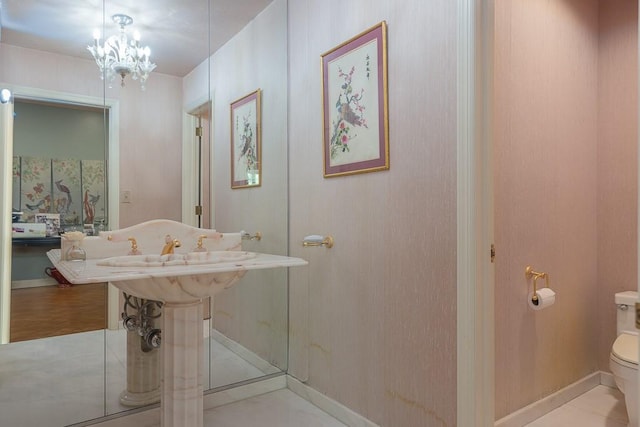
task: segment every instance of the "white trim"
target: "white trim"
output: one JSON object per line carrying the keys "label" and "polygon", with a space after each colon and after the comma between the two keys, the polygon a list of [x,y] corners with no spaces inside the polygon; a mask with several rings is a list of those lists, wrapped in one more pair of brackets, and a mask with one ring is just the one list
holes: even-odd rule
{"label": "white trim", "polygon": [[220,406],[239,401],[267,393],[287,388],[287,384],[286,375],[283,375],[239,386],[232,387],[226,390],[213,393],[205,394],[203,404],[205,410],[212,409]]}
{"label": "white trim", "polygon": [[[108,188],[108,205],[109,229],[114,230],[119,229],[119,196],[120,190],[119,169],[120,161],[119,138],[119,119],[120,115],[119,108],[119,102],[105,99],[105,106],[109,108],[109,138],[108,161],[108,175],[109,179]],[[107,288],[107,327],[111,330],[122,328],[120,313],[120,290],[110,283]]]}
{"label": "white trim", "polygon": [[197,117],[187,112],[183,113],[182,162],[182,223],[197,227],[197,218],[194,207],[197,205],[197,191],[198,185],[197,166],[198,152],[195,131],[197,124]]}
{"label": "white trim", "polygon": [[[198,203],[198,196],[199,180],[206,176],[204,168],[202,171],[203,177],[198,176],[198,162],[201,162],[198,144],[198,139],[195,133],[196,127],[200,124],[199,119],[202,115],[203,111],[210,111],[212,117],[212,103],[211,98],[198,106],[188,110],[183,115],[183,128],[182,163],[183,178],[182,185],[182,222],[194,226],[198,226],[198,218],[195,214],[195,207]],[[203,206],[205,214],[210,214],[209,223],[213,229],[214,219],[212,206]],[[212,138],[212,119],[208,120],[210,128],[206,134],[209,135],[210,143]],[[214,187],[211,181],[208,186],[211,192],[210,197],[211,201],[214,197]],[[202,224],[207,224],[206,219],[202,216]],[[209,168],[213,165],[211,157],[209,160]],[[213,151],[211,148],[209,156],[213,156]],[[201,143],[205,144],[204,139]]]}
{"label": "white trim", "polygon": [[[0,103],[0,151],[2,155],[0,159],[0,201],[0,243],[0,344],[7,344],[10,339],[11,280],[12,220],[9,213],[12,209],[13,138],[13,101],[4,104]],[[7,87],[0,84],[0,90]]]}
{"label": "white trim", "polygon": [[600,374],[600,385],[606,386],[608,387],[617,389],[617,386],[615,382],[615,379],[612,373],[608,372],[601,371]]}
{"label": "white trim", "polygon": [[58,282],[54,279],[50,278],[39,278],[35,279],[31,279],[19,280],[11,281],[11,290],[39,287],[52,286],[57,286]]}
{"label": "white trim", "polygon": [[560,390],[537,401],[513,413],[506,416],[495,423],[495,427],[520,427],[528,424],[556,409],[586,392],[601,384],[602,372],[596,372],[567,386]]}
{"label": "white trim", "polygon": [[[378,425],[367,419],[336,401],[310,387],[291,376],[287,374],[287,388],[296,394],[348,426],[353,427],[378,427]],[[459,423],[457,425],[463,425]]]}
{"label": "white trim", "polygon": [[457,423],[462,426],[491,426],[494,422],[494,270],[489,257],[491,244],[493,240],[493,205],[490,132],[491,128],[491,108],[493,0],[458,0],[458,100],[457,123],[458,127],[457,148],[457,228],[458,232],[457,253]]}
{"label": "white trim", "polygon": [[282,370],[273,365],[237,342],[229,338],[217,330],[215,329],[210,329],[209,333],[212,339],[214,340],[242,359],[256,368],[266,375],[273,374],[280,372]]}

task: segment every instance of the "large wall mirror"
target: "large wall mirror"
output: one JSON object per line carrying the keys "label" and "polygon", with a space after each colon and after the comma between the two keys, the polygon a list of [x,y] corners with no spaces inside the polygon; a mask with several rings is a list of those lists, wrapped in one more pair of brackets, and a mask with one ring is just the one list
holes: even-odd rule
{"label": "large wall mirror", "polygon": [[[223,232],[245,231],[244,249],[284,255],[288,254],[287,145],[287,0],[240,2],[233,0],[144,1],[114,0],[77,1],[9,0],[0,4],[0,89],[9,88],[13,95],[13,155],[28,165],[32,158],[48,159],[50,166],[68,158],[88,166],[91,160],[103,161],[105,185],[99,194],[71,193],[70,207],[78,201],[79,221],[62,220],[63,225],[85,228],[84,208],[94,206],[93,228],[123,228],[153,218],[167,218]],[[31,329],[35,333],[13,341],[10,334],[0,349],[0,425],[70,425],[126,412],[158,402],[154,389],[159,385],[159,371],[133,369],[127,358],[158,367],[158,350],[145,347],[122,326],[123,299],[110,285],[62,287],[47,271],[46,251],[57,244],[51,240],[16,244],[13,234],[3,233],[3,246],[8,237],[11,253],[3,256],[4,265],[13,266],[12,279],[2,281],[1,304],[12,315],[24,316],[0,327]],[[205,318],[204,388],[208,393],[282,374],[287,370],[288,342],[288,289],[286,269],[248,273],[241,283],[207,303]],[[232,189],[231,176],[232,152],[230,108],[233,102],[258,90],[261,95],[261,185]],[[120,29],[111,18],[117,14],[129,15],[133,21],[126,29],[130,39],[139,31],[141,45],[151,47],[150,61],[156,64],[143,86],[130,75],[113,78],[100,70],[89,49],[96,29],[100,30],[98,46]],[[87,137],[47,135],[57,127],[67,130],[85,120],[86,111],[102,118]],[[24,128],[34,130],[27,120],[37,120],[46,130],[29,137],[29,145],[20,146]],[[15,187],[15,165],[6,181],[21,197],[35,183],[26,180]],[[51,170],[47,171],[52,197],[69,199]],[[90,138],[102,143],[102,157],[94,159],[82,147]],[[74,140],[59,157],[52,147],[61,140]],[[69,113],[68,125],[60,126],[59,111]],[[0,212],[5,224],[11,212]],[[54,308],[41,308],[50,299]],[[20,178],[33,172],[27,168]]]}

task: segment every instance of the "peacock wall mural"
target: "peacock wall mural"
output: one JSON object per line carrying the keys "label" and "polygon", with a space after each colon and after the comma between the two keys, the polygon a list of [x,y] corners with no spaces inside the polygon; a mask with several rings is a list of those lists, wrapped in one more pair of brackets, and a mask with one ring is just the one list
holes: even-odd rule
{"label": "peacock wall mural", "polygon": [[34,222],[36,214],[41,213],[59,214],[61,226],[69,226],[87,224],[92,224],[98,219],[104,218],[106,213],[105,207],[106,191],[105,161],[100,160],[52,159],[23,156],[13,158],[13,198],[14,210],[23,211],[21,222]]}

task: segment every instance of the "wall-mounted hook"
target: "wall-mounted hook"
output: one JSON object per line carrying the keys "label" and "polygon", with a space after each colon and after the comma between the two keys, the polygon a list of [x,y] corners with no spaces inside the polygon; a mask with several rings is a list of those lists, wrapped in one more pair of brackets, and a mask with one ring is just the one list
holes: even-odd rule
{"label": "wall-mounted hook", "polygon": [[255,240],[260,241],[262,237],[262,236],[261,232],[257,232],[253,235],[243,230],[241,231],[240,232],[241,238],[244,240]]}
{"label": "wall-mounted hook", "polygon": [[304,247],[320,246],[324,246],[327,248],[332,248],[334,244],[334,240],[332,236],[311,235],[304,237],[303,244]]}

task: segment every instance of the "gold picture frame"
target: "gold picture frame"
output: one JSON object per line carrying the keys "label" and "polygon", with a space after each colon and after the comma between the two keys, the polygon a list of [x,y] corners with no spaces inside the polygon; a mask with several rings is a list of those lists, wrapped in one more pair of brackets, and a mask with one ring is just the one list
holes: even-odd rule
{"label": "gold picture frame", "polygon": [[262,170],[261,123],[261,89],[256,90],[231,103],[230,108],[231,139],[230,143],[231,179],[231,189],[260,187],[262,182]]}
{"label": "gold picture frame", "polygon": [[389,142],[387,56],[387,23],[383,21],[376,25],[321,55],[322,77],[324,178],[384,170],[389,170]]}

